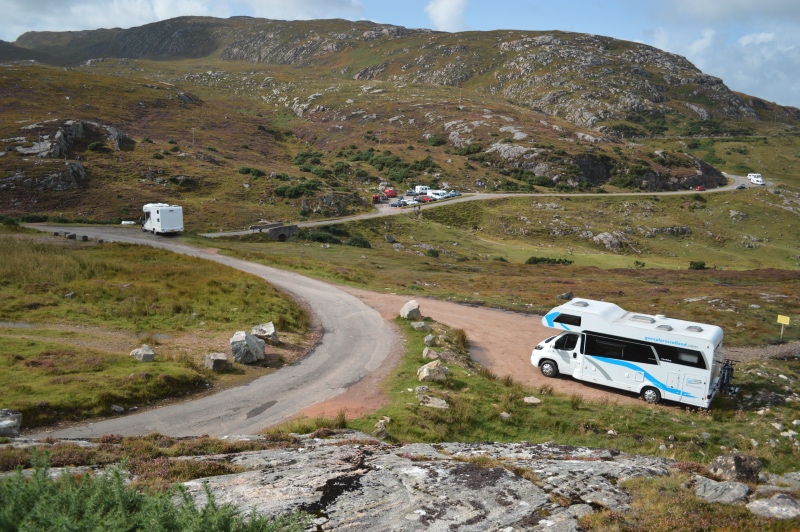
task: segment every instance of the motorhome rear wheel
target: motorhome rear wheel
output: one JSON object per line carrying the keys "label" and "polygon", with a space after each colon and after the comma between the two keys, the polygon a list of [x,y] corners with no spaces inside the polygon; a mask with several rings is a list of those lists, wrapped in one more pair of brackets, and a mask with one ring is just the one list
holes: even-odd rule
{"label": "motorhome rear wheel", "polygon": [[641,395],[642,399],[646,402],[652,404],[657,404],[661,401],[661,396],[658,390],[650,387],[647,387],[642,390]]}

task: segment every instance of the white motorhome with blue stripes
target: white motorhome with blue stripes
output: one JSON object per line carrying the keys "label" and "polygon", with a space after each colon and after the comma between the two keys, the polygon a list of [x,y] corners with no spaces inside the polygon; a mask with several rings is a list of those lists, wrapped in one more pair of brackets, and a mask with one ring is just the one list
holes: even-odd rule
{"label": "white motorhome with blue stripes", "polygon": [[543,341],[532,352],[531,363],[546,376],[555,377],[560,373],[581,380],[637,393],[647,402],[657,403],[662,399],[708,408],[715,394],[724,390],[732,378],[733,368],[722,351],[723,331],[717,326],[630,312],[612,303],[585,299],[574,299],[552,310],[542,318],[543,325],[563,331]]}

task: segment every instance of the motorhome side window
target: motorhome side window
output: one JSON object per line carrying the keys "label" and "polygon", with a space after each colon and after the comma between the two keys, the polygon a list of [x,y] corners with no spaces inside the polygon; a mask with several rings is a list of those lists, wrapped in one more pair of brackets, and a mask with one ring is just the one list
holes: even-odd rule
{"label": "motorhome side window", "polygon": [[707,369],[704,357],[699,351],[677,348],[670,346],[662,346],[657,346],[658,355],[661,361],[702,369]]}
{"label": "motorhome side window", "polygon": [[608,358],[619,359],[623,359],[623,352],[624,344],[620,342],[617,342],[591,335],[586,335],[586,342],[585,353],[589,355],[598,356]]}
{"label": "motorhome side window", "polygon": [[587,333],[584,352],[589,355],[599,356],[607,358],[620,359],[636,363],[653,364],[659,364],[653,348],[648,345],[625,341],[624,339],[618,338],[611,339]]}
{"label": "motorhome side window", "polygon": [[626,341],[623,355],[625,360],[628,360],[632,362],[650,364],[658,364],[657,359],[652,347],[648,345],[632,343],[627,343]]}
{"label": "motorhome side window", "polygon": [[555,342],[554,347],[556,349],[570,350],[576,347],[579,336],[576,334],[566,334],[562,336]]}
{"label": "motorhome side window", "polygon": [[579,316],[560,313],[554,320],[555,323],[561,323],[566,325],[581,326],[581,317]]}

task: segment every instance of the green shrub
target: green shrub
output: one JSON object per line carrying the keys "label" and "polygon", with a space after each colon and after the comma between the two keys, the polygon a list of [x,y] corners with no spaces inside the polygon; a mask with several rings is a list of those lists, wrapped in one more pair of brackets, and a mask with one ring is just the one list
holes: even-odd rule
{"label": "green shrub", "polygon": [[301,238],[307,240],[315,242],[334,244],[340,244],[343,242],[338,238],[325,231],[313,230],[305,233]]}
{"label": "green shrub", "polygon": [[174,152],[178,152],[180,151],[180,147],[178,146],[172,146],[169,151]]}
{"label": "green shrub", "polygon": [[446,140],[444,136],[437,134],[433,134],[428,137],[426,141],[428,145],[433,146],[440,146],[445,144]]}
{"label": "green shrub", "polygon": [[704,261],[690,261],[688,269],[691,270],[702,270],[707,269]]}
{"label": "green shrub", "polygon": [[356,236],[350,236],[345,242],[346,245],[363,248],[371,248],[369,241],[362,237]]}
{"label": "green shrub", "polygon": [[434,249],[430,249],[426,251],[426,255],[430,257],[434,257],[435,258],[439,256],[439,251]]}
{"label": "green shrub", "polygon": [[164,159],[164,157],[160,152],[156,152],[151,155],[151,158],[156,159]]}
{"label": "green shrub", "polygon": [[705,197],[702,194],[696,193],[692,195],[692,199],[699,202],[704,203],[708,202],[707,201]]}
{"label": "green shrub", "polygon": [[105,146],[104,142],[100,141],[96,141],[91,143],[86,148],[90,151],[100,151],[104,150],[106,146]]}
{"label": "green shrub", "polygon": [[526,260],[526,264],[542,264],[565,265],[571,265],[574,261],[567,259],[559,258],[559,259],[544,257],[537,257],[533,256]]}
{"label": "green shrub", "polygon": [[296,185],[282,185],[273,189],[276,196],[287,198],[298,198],[304,196],[312,196],[314,192],[321,187],[322,183],[316,180],[307,180],[309,181],[304,181]]}
{"label": "green shrub", "polygon": [[18,223],[13,218],[7,217],[9,216],[0,215],[0,225],[9,226],[11,227],[18,226]]}
{"label": "green shrub", "polygon": [[151,138],[147,137],[146,137],[140,142],[145,143],[153,143],[153,140]]}

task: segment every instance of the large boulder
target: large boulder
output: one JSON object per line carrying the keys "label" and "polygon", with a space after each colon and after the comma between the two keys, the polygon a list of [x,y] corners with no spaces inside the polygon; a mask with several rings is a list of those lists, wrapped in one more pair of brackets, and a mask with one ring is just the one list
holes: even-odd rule
{"label": "large boulder", "polygon": [[773,519],[792,519],[800,517],[800,504],[789,495],[780,493],[774,495],[768,499],[762,499],[751,502],[746,505],[750,512],[758,516]]}
{"label": "large boulder", "polygon": [[154,361],[155,357],[155,352],[150,346],[146,344],[142,344],[142,346],[131,351],[130,356],[134,357],[139,361],[146,362],[150,362]]}
{"label": "large boulder", "polygon": [[715,458],[708,467],[709,472],[727,481],[740,482],[758,482],[762,464],[757,458],[751,456],[735,453],[729,453]]}
{"label": "large boulder", "polygon": [[15,438],[19,436],[22,419],[22,414],[17,411],[6,409],[0,409],[0,437],[4,437]]}
{"label": "large boulder", "polygon": [[273,322],[269,322],[253,327],[251,334],[273,345],[278,345],[279,340],[277,332]]}
{"label": "large boulder", "polygon": [[695,494],[699,497],[711,503],[715,503],[734,504],[740,502],[746,502],[750,493],[750,489],[746,484],[739,482],[719,482],[697,475],[694,477],[695,485]]}
{"label": "large boulder", "polygon": [[423,318],[419,309],[419,304],[416,300],[412,300],[405,303],[401,310],[400,315],[403,319],[415,320],[419,320]]}
{"label": "large boulder", "polygon": [[206,355],[205,360],[205,367],[213,371],[224,371],[230,369],[232,366],[228,359],[227,355],[224,353],[211,353]]}
{"label": "large boulder", "polygon": [[238,331],[230,338],[231,351],[235,362],[247,364],[259,361],[265,359],[264,347],[265,349],[265,341],[243,331]]}
{"label": "large boulder", "polygon": [[437,359],[419,368],[417,373],[419,381],[445,381],[447,378],[450,372],[449,368],[445,367],[441,361]]}

